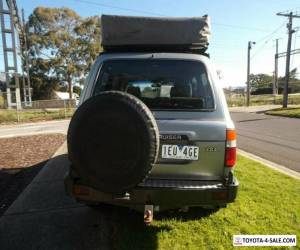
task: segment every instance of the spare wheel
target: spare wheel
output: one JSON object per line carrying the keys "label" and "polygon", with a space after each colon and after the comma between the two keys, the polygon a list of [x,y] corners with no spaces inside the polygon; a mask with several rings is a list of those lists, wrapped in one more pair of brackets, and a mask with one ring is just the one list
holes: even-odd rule
{"label": "spare wheel", "polygon": [[126,192],[133,188],[145,178],[151,170],[157,158],[159,147],[159,134],[156,122],[151,112],[145,104],[139,99],[129,94],[118,91],[107,91],[91,98],[84,102],[76,111],[72,118],[69,126],[67,139],[68,145],[68,154],[74,170],[86,183],[100,191],[117,194]]}

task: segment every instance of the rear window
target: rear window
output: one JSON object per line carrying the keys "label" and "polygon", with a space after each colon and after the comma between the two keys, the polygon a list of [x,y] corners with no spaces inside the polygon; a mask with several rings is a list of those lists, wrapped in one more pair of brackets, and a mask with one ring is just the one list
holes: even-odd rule
{"label": "rear window", "polygon": [[103,91],[116,90],[127,92],[139,98],[151,109],[156,109],[160,110],[169,109],[213,109],[214,105],[212,92],[205,67],[201,62],[184,60],[161,60],[150,59],[146,60],[115,60],[105,61],[102,66],[94,91],[94,96]]}

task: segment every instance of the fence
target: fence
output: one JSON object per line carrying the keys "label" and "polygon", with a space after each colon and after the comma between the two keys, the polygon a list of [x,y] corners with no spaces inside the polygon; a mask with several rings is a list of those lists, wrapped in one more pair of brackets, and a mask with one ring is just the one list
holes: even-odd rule
{"label": "fence", "polygon": [[[72,116],[75,110],[76,106],[76,100],[59,100],[55,99],[51,100],[42,100],[34,101],[29,105],[22,102],[21,107],[23,109],[16,109],[16,105],[11,109],[7,109],[6,96],[4,92],[0,93],[0,123],[23,122],[38,121],[68,118]],[[282,104],[282,96],[280,95],[275,96],[271,95],[258,95],[256,96],[252,95],[250,101],[251,99],[250,105]],[[229,106],[244,106],[246,100],[245,95],[239,94],[232,95],[225,95]],[[300,94],[289,94],[289,104],[296,104],[300,105]]]}
{"label": "fence", "polygon": [[[250,105],[270,105],[274,104],[281,105],[282,103],[282,95],[278,95],[274,96],[275,95],[251,95],[250,101]],[[245,106],[246,104],[246,96],[241,94],[227,94],[226,97],[228,105],[232,107],[233,106]],[[300,96],[299,92],[294,94],[289,94],[288,104],[293,104],[300,105]]]}
{"label": "fence", "polygon": [[15,104],[11,109],[7,109],[6,95],[2,91],[2,95],[0,92],[0,123],[23,122],[38,121],[68,118],[72,116],[75,110],[77,102],[76,100],[59,100],[55,99],[51,100],[44,100],[32,101],[30,105],[27,103],[21,102],[21,109],[17,109]]}

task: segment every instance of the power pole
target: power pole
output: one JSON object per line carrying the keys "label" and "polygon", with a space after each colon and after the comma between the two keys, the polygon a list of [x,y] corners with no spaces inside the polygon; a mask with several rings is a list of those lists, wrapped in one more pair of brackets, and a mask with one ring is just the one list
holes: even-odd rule
{"label": "power pole", "polygon": [[[23,57],[23,67],[24,69],[25,68],[26,74],[26,79],[24,79],[24,75],[23,73],[24,84],[24,101],[26,106],[30,106],[32,105],[31,90],[31,86],[29,70],[29,62],[27,38],[27,33],[25,19],[24,13],[24,9],[22,9],[22,24],[23,42],[22,47],[23,47],[22,51]],[[24,70],[23,68],[23,72],[24,72]]]}
{"label": "power pole", "polygon": [[290,63],[291,47],[292,35],[294,32],[292,25],[293,18],[300,18],[300,16],[298,15],[294,15],[293,12],[292,12],[284,14],[285,13],[277,13],[278,16],[284,16],[289,18],[289,21],[287,25],[288,31],[288,42],[287,47],[286,64],[285,77],[285,81],[283,97],[283,108],[286,108],[288,105],[288,93],[289,77]]}
{"label": "power pole", "polygon": [[276,39],[276,46],[275,61],[274,79],[273,86],[273,94],[274,96],[278,94],[278,43],[279,39]]}
{"label": "power pole", "polygon": [[247,98],[246,103],[247,101],[246,105],[249,106],[250,104],[250,53],[252,46],[252,44],[255,44],[255,42],[248,41],[248,46],[247,63]]}

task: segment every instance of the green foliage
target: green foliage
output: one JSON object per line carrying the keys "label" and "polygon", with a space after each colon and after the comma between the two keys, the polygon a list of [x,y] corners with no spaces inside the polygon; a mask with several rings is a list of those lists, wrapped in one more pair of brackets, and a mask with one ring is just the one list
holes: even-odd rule
{"label": "green foliage", "polygon": [[5,108],[5,100],[4,96],[0,93],[0,108]]}
{"label": "green foliage", "polygon": [[67,90],[67,86],[62,86],[60,87],[59,87],[58,91],[62,92],[66,92]]}
{"label": "green foliage", "polygon": [[258,88],[270,87],[272,86],[273,78],[272,76],[265,74],[251,74],[250,77],[250,85],[253,90],[254,90]]}
{"label": "green foliage", "polygon": [[28,32],[28,39],[30,59],[30,68],[33,75],[32,80],[32,84],[35,91],[34,98],[48,98],[50,94],[47,92],[52,92],[58,87],[58,83],[64,81],[68,83],[69,89],[75,81],[82,82],[79,80],[86,75],[92,63],[101,50],[100,43],[100,20],[98,16],[86,18],[80,17],[77,13],[70,9],[66,8],[51,8],[37,7],[30,16],[27,24]]}
{"label": "green foliage", "polygon": [[[254,93],[259,94],[272,94],[273,80],[274,82],[273,76],[266,74],[251,74],[250,77],[250,82],[252,93],[254,90]],[[300,80],[296,78],[298,74],[296,68],[292,70],[291,70],[290,74],[289,83],[289,93],[299,93],[300,91]],[[285,83],[285,77],[279,77],[278,80],[279,94],[283,91]]]}
{"label": "green foliage", "polygon": [[[291,78],[289,81],[289,93],[300,93],[300,80]],[[284,78],[280,78],[278,79],[279,89],[281,89],[283,91],[285,84]]]}
{"label": "green foliage", "polygon": [[294,107],[292,108],[282,108],[270,110],[266,112],[266,114],[280,116],[295,118],[300,118],[300,107]]}
{"label": "green foliage", "polygon": [[49,74],[49,73],[51,69],[51,65],[48,60],[47,60],[40,58],[36,58],[31,60],[30,74],[32,87],[33,87],[32,96],[33,100],[40,100],[49,99],[53,98],[54,94],[54,92],[53,91],[58,89],[58,82],[56,77],[52,75]]}
{"label": "green foliage", "polygon": [[52,109],[54,110],[48,109],[26,110],[19,111],[13,110],[0,110],[0,123],[6,124],[20,122],[33,122],[49,120],[62,119],[73,117],[72,116],[75,110],[74,108],[69,108],[67,109]]}
{"label": "green foliage", "polygon": [[80,97],[82,90],[79,86],[74,86],[73,88],[73,92],[79,95]]}

